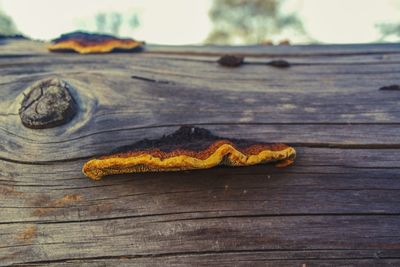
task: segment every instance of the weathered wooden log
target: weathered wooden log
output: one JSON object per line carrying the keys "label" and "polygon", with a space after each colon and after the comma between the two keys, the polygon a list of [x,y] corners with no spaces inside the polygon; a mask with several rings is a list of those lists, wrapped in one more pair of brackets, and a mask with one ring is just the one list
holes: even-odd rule
{"label": "weathered wooden log", "polygon": [[[0,41],[0,265],[58,265],[62,266],[135,265],[271,266],[306,265],[396,266],[400,264],[399,238],[395,235],[400,229],[400,179],[399,91],[378,89],[399,83],[400,59],[400,45],[380,45],[253,47],[178,47],[148,46],[143,53],[98,55],[50,54],[43,43],[26,40]],[[295,147],[298,155],[293,166],[281,169],[265,165],[230,169],[221,167],[207,170],[170,173],[121,174],[95,182],[84,177],[80,169],[88,159],[111,152],[117,147],[130,145],[144,138],[152,139],[173,132],[181,126],[190,124],[209,129],[217,135],[232,138],[254,139],[261,142],[286,143]],[[31,129],[22,125],[19,113],[25,90],[35,82],[54,77],[66,81],[75,89],[71,94],[75,101],[78,112],[70,120],[51,128]],[[239,68],[224,68],[217,63],[218,58],[226,53],[245,56],[245,63]],[[290,68],[276,68],[266,64],[279,58],[290,63]]]}

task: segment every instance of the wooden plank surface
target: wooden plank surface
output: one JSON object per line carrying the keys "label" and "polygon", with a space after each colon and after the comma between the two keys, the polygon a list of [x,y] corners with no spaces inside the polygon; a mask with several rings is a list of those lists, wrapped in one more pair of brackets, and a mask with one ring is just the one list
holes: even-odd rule
{"label": "wooden plank surface", "polygon": [[[94,266],[185,266],[189,265],[208,266],[330,266],[334,265],[357,266],[376,265],[397,267],[400,263],[400,207],[400,124],[399,91],[380,91],[380,87],[399,83],[400,59],[400,46],[395,44],[380,45],[246,47],[171,47],[149,46],[144,53],[99,55],[48,54],[44,43],[28,41],[2,41],[0,49],[0,266],[19,265]],[[239,168],[224,168],[176,173],[118,175],[94,182],[84,177],[81,171],[82,164],[91,157],[107,153],[119,146],[130,144],[145,137],[150,138],[173,132],[182,124],[199,125],[223,136],[255,139],[270,142],[284,142],[295,146],[299,154],[293,166],[283,169],[267,166]],[[37,80],[58,76],[73,85],[73,94],[79,105],[78,115],[68,124],[51,129],[33,130],[22,126],[18,113],[24,90]],[[228,52],[247,55],[244,66],[234,69],[220,67],[215,62],[219,55]],[[277,57],[286,59],[293,64],[290,69],[277,69],[264,64]]]}

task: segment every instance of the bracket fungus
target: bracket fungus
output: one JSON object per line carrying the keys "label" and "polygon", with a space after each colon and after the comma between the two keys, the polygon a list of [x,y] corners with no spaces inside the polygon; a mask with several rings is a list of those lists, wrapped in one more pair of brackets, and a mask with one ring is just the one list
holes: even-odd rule
{"label": "bracket fungus", "polygon": [[226,67],[238,67],[243,64],[244,60],[244,57],[236,55],[222,55],[218,60],[219,65]]}
{"label": "bracket fungus", "polygon": [[125,51],[125,52],[132,51],[142,48],[144,44],[144,42],[137,41],[133,39],[125,38],[118,38],[110,35],[81,32],[78,31],[61,35],[59,38],[53,40],[53,44],[52,44],[47,48],[52,52],[76,52],[81,54],[102,53],[116,52]]}
{"label": "bracket fungus", "polygon": [[394,84],[393,85],[385,86],[380,87],[379,90],[384,91],[400,91],[400,85]]}
{"label": "bracket fungus", "polygon": [[100,180],[105,175],[145,172],[176,171],[211,168],[218,165],[235,166],[247,166],[271,162],[292,162],[296,154],[294,148],[283,144],[272,144],[262,143],[241,139],[229,139],[216,136],[206,129],[189,126],[183,126],[172,134],[157,139],[151,140],[145,139],[130,146],[119,148],[116,153],[104,156],[97,159],[93,159],[85,163],[82,170],[85,175],[95,180]]}
{"label": "bracket fungus", "polygon": [[269,65],[273,67],[280,68],[289,68],[291,65],[288,61],[284,60],[273,60],[267,63],[267,65]]}

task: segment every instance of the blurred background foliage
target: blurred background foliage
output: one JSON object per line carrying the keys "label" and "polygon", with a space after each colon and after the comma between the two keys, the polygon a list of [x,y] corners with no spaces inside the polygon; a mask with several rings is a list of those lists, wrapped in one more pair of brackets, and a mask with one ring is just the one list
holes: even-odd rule
{"label": "blurred background foliage", "polygon": [[381,34],[381,37],[379,41],[384,41],[390,38],[390,39],[393,37],[400,37],[400,23],[384,23],[382,24],[377,24],[377,28],[378,28]]}
{"label": "blurred background foliage", "polygon": [[209,13],[210,18],[213,23],[213,28],[205,42],[211,44],[230,44],[234,43],[257,44],[269,43],[272,35],[278,34],[289,28],[296,31],[303,36],[307,37],[301,21],[295,13],[285,14],[282,11],[282,6],[284,1],[274,0],[214,0],[213,4]]}
{"label": "blurred background foliage", "polygon": [[5,35],[5,36],[9,35],[13,35],[18,34],[17,28],[16,27],[13,21],[10,17],[5,14],[0,10],[0,35]]}
{"label": "blurred background foliage", "polygon": [[134,30],[140,26],[139,16],[136,12],[132,14],[127,17],[122,15],[121,13],[115,12],[109,13],[98,13],[95,17],[96,24],[96,28],[97,32],[102,33],[106,33],[114,35],[119,36],[120,32],[120,29],[123,24],[127,24],[130,29]]}
{"label": "blurred background foliage", "polygon": [[[295,38],[297,43],[318,43],[321,39],[314,39],[307,20],[302,17],[299,11],[308,0],[207,0],[209,4],[202,12],[205,18],[208,9],[209,25],[206,25],[207,18],[199,25],[198,19],[189,17],[192,21],[183,20],[180,16],[174,17],[173,9],[169,10],[159,10],[165,13],[171,12],[170,19],[178,20],[178,26],[187,23],[186,28],[195,27],[199,29],[205,29],[203,36],[203,43],[208,44],[228,45],[237,44],[270,44],[279,40],[288,43],[293,41],[289,38]],[[197,31],[183,33],[178,29],[171,33],[163,28],[153,26],[166,24],[165,18],[161,19],[155,15],[143,21],[142,15],[149,9],[159,8],[161,2],[153,1],[150,5],[143,1],[141,12],[137,11],[135,1],[123,0],[114,3],[126,1],[126,11],[122,6],[118,9],[110,10],[104,9],[93,9],[89,17],[73,18],[81,23],[74,25],[76,30],[94,31],[119,36],[135,36],[151,32],[158,36],[171,34],[171,39],[189,35],[196,35]],[[376,24],[362,30],[363,24],[356,25],[358,14],[354,12],[354,23],[337,26],[341,21],[341,14],[337,14],[333,19],[326,19],[322,16],[322,33],[330,30],[324,31],[325,27],[333,29],[332,25],[336,25],[338,30],[330,32],[337,35],[346,30],[347,26],[353,26],[352,30],[348,30],[351,40],[356,29],[366,32],[376,31],[374,42],[400,41],[400,23],[394,19],[382,22],[378,19],[370,20]],[[3,12],[0,5],[0,35],[14,35],[20,33],[12,18]],[[390,10],[386,9],[386,14],[392,11],[400,13],[400,0],[384,0],[392,5]],[[365,1],[365,5],[358,4],[359,12],[370,11],[364,18],[374,13],[374,5],[367,6],[369,1]],[[37,25],[46,25],[44,16],[36,16]],[[298,4],[297,8],[287,9],[286,2],[294,2]],[[313,18],[320,12],[323,5],[319,5],[311,14]],[[184,12],[195,12],[191,3]],[[40,32],[45,32],[45,29],[36,27]],[[152,23],[151,31],[145,28]],[[30,31],[21,33],[30,36]],[[375,7],[381,5],[375,0]],[[175,0],[177,6],[180,0]],[[15,17],[17,23],[21,21]],[[19,5],[14,11],[20,9]],[[352,0],[354,5],[357,0]],[[58,30],[58,25],[48,25],[55,26]]]}

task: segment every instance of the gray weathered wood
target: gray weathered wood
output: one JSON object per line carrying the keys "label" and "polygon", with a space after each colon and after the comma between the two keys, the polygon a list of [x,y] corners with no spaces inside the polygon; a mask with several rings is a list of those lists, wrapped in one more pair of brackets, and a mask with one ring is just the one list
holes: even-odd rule
{"label": "gray weathered wood", "polygon": [[[109,266],[195,265],[200,266],[299,266],[366,265],[395,266],[400,264],[400,209],[398,204],[400,197],[400,92],[377,90],[382,86],[399,83],[400,47],[396,44],[384,45],[262,47],[170,47],[150,46],[145,53],[99,55],[49,54],[42,43],[27,41],[5,41],[0,46],[0,265]],[[175,131],[180,124],[200,125],[222,136],[257,139],[261,141],[290,143],[296,147],[299,156],[293,166],[281,170],[270,165],[241,168],[224,168],[176,173],[154,173],[112,176],[95,183],[82,175],[81,167],[88,158],[109,152],[116,147],[132,143],[144,137],[151,138]],[[74,87],[73,93],[81,109],[71,123],[50,129],[36,130],[25,128],[19,120],[18,111],[24,90],[37,80],[52,77],[64,79]],[[217,56],[227,52],[247,55],[244,66],[228,69],[216,65]],[[263,64],[276,57],[285,58],[294,64],[290,69],[277,69]]]}

